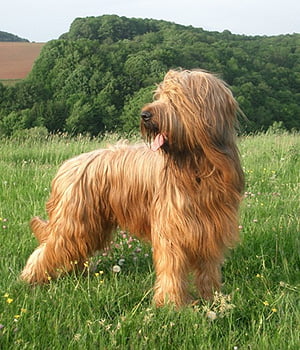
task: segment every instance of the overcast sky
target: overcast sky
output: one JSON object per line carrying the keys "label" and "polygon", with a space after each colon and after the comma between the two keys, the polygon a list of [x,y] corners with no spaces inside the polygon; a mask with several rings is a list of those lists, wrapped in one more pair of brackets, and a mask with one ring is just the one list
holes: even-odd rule
{"label": "overcast sky", "polygon": [[35,42],[44,42],[57,38],[62,34],[68,31],[71,23],[76,17],[97,16],[105,14],[116,14],[121,16],[132,17],[161,19],[185,25],[191,25],[195,27],[201,27],[206,30],[221,32],[226,29],[233,33],[251,35],[274,35],[292,33],[300,33],[300,0],[194,0],[49,0],[1,0],[0,13],[0,31],[6,31]]}

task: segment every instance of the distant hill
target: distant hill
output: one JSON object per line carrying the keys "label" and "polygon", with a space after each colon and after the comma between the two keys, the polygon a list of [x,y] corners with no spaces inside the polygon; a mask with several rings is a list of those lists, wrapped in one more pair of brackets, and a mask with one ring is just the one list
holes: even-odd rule
{"label": "distant hill", "polygon": [[2,31],[0,31],[0,42],[29,42],[29,40],[25,39],[13,34]]}
{"label": "distant hill", "polygon": [[98,17],[78,18],[74,20],[68,33],[63,34],[59,40],[53,40],[45,44],[29,75],[21,82],[12,87],[0,87],[0,135],[10,135],[19,129],[43,126],[52,132],[58,131],[67,131],[71,133],[89,133],[93,135],[104,132],[119,130],[123,132],[130,132],[138,129],[140,110],[144,103],[151,101],[155,86],[169,69],[180,67],[188,69],[200,68],[216,73],[228,83],[248,120],[241,119],[241,129],[245,132],[253,132],[267,129],[275,123],[289,130],[293,129],[300,130],[300,34],[269,36],[249,36],[232,34],[230,31],[214,32],[160,20],[119,17],[115,15],[105,15]]}

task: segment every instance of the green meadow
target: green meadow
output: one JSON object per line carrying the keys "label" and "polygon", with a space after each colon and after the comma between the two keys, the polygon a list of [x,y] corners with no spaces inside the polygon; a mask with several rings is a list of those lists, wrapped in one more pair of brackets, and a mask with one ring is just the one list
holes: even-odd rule
{"label": "green meadow", "polygon": [[33,215],[45,216],[45,203],[49,195],[51,181],[61,163],[74,155],[116,142],[118,137],[114,135],[101,139],[90,139],[82,137],[72,139],[65,135],[48,137],[39,134],[0,140],[0,301],[0,349],[158,349],[272,350],[299,349],[300,345],[300,229],[299,224],[300,134],[270,133],[241,137],[239,144],[246,180],[245,194],[240,213],[240,229],[241,241],[228,257],[223,268],[224,283],[221,294],[217,294],[214,301],[209,303],[200,299],[193,305],[176,311],[170,306],[157,309],[152,304],[152,288],[155,277],[151,257],[151,248],[131,236],[129,232],[117,231],[110,250],[100,253],[87,262],[83,274],[71,274],[55,281],[50,280],[47,286],[30,287],[19,280],[20,272],[37,243],[30,231],[28,223]]}

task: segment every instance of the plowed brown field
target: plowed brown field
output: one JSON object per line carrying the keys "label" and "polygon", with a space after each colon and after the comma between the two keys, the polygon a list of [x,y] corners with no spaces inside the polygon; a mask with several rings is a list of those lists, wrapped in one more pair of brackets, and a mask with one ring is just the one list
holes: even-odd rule
{"label": "plowed brown field", "polygon": [[35,43],[13,42],[0,42],[0,80],[15,79],[24,79],[31,70],[35,60],[36,60],[39,55],[44,43]]}

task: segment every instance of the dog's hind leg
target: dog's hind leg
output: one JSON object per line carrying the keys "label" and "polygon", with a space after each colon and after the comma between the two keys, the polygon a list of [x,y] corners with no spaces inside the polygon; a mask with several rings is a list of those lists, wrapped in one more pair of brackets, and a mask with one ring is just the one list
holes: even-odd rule
{"label": "dog's hind leg", "polygon": [[75,241],[67,239],[63,234],[57,237],[52,233],[47,240],[38,246],[29,258],[23,271],[22,270],[21,278],[27,282],[33,284],[39,283],[44,283],[53,278],[57,277],[63,273],[71,270],[85,259],[87,259],[86,254],[80,253]]}
{"label": "dog's hind leg", "polygon": [[[84,262],[98,249],[103,249],[110,237],[110,224],[104,228],[99,227],[95,233],[88,224],[88,220],[75,222],[70,218],[65,217],[62,223],[57,222],[45,224],[44,229],[49,232],[48,236],[30,256],[22,273],[20,278],[32,284],[39,283],[45,283],[50,279],[55,278],[64,273],[83,266]],[[40,229],[43,224],[39,221],[34,221],[34,227]],[[39,233],[40,237],[44,237],[42,233]]]}

